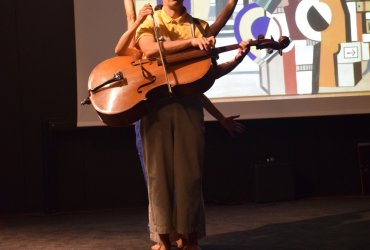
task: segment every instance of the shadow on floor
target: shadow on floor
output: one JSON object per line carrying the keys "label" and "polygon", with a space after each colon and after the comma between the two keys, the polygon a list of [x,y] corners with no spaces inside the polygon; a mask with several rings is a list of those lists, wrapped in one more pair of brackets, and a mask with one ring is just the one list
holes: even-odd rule
{"label": "shadow on floor", "polygon": [[270,249],[360,249],[370,249],[370,210],[360,211],[337,215],[286,223],[271,224],[252,230],[241,231],[215,235],[210,236],[202,242],[202,250],[244,250],[249,249],[253,250]]}
{"label": "shadow on floor", "polygon": [[[370,249],[370,197],[341,197],[337,198],[328,198],[310,199],[264,204],[249,204],[237,206],[208,206],[207,211],[207,226],[208,236],[199,242],[203,250],[247,250],[314,249]],[[46,250],[149,250],[152,243],[148,238],[147,217],[147,207],[129,209],[57,214],[49,215],[12,217],[0,218],[0,249],[13,250],[23,249]]]}

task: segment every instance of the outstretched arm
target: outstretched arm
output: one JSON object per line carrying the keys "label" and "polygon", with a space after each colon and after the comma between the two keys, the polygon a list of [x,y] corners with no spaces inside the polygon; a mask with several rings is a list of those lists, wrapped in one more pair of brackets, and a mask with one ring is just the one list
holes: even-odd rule
{"label": "outstretched arm", "polygon": [[245,131],[245,129],[246,129],[244,125],[234,120],[240,116],[238,115],[227,117],[225,117],[215,106],[203,93],[200,97],[204,108],[216,119],[220,122],[220,123],[227,131],[231,136],[233,136],[237,133],[241,133]]}
{"label": "outstretched arm", "polygon": [[216,37],[220,31],[225,25],[230,18],[237,4],[238,0],[228,0],[227,4],[225,6],[218,16],[217,16],[216,20],[210,27],[210,33],[214,36]]}

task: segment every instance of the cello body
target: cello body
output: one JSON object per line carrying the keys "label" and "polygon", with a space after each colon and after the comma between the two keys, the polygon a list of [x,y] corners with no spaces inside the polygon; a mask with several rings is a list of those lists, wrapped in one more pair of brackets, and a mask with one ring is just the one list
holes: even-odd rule
{"label": "cello body", "polygon": [[[124,56],[117,56],[106,60],[97,65],[90,74],[88,82],[89,91],[89,95],[88,99],[94,107],[102,121],[109,126],[119,127],[126,126],[140,119],[148,110],[151,106],[164,99],[174,97],[182,97],[204,93],[212,86],[215,81],[215,69],[212,63],[212,58],[216,57],[221,53],[239,48],[238,44],[231,45],[215,48],[210,51],[205,51],[193,48],[182,52],[165,56],[162,61],[156,58],[148,59],[138,59],[142,55],[136,50],[132,50],[130,55]],[[257,49],[268,49],[268,53],[272,53],[276,49],[282,56],[282,50],[290,44],[290,38],[283,36],[276,42],[271,36],[271,39],[265,39],[264,36],[259,36],[258,40],[250,41],[250,46],[256,46]],[[117,75],[121,76],[118,78],[114,77]]]}
{"label": "cello body", "polygon": [[126,126],[138,120],[146,113],[148,109],[158,101],[173,96],[181,97],[206,92],[213,84],[215,80],[211,59],[207,58],[198,58],[196,61],[192,60],[191,62],[187,60],[173,63],[166,67],[167,77],[163,67],[159,61],[147,59],[143,60],[138,59],[134,56],[117,56],[108,59],[98,64],[91,72],[88,81],[89,91],[112,78],[113,75],[119,72],[122,73],[123,79],[112,82],[100,88],[94,92],[90,91],[90,100],[94,108],[103,122],[110,126],[119,127]]}

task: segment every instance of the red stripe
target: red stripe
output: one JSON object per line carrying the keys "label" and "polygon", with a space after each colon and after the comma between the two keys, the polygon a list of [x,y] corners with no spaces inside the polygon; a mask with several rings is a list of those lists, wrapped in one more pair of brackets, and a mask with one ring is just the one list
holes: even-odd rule
{"label": "red stripe", "polygon": [[284,53],[283,60],[284,69],[285,89],[285,93],[288,94],[297,94],[297,83],[296,70],[295,51],[295,47],[289,51],[290,52]]}

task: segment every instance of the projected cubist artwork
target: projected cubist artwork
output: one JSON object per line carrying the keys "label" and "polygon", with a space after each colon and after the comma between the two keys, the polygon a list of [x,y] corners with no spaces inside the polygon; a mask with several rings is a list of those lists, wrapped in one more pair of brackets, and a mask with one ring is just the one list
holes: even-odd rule
{"label": "projected cubist artwork", "polygon": [[[370,68],[369,64],[370,24],[370,1],[342,0],[257,0],[255,1],[239,1],[234,13],[217,38],[217,47],[236,43],[246,39],[257,39],[259,35],[263,35],[267,38],[273,37],[276,41],[280,36],[288,36],[292,42],[283,52],[283,57],[276,51],[271,54],[253,47],[248,57],[231,73],[219,79],[206,94],[212,98],[246,96],[291,95],[303,94],[342,93],[365,91],[370,91]],[[211,25],[228,0],[185,0],[185,4],[191,15],[207,20]],[[220,55],[219,62],[226,61],[235,56],[235,50]],[[148,1],[136,0],[137,8]],[[153,6],[163,1],[149,1]]]}

